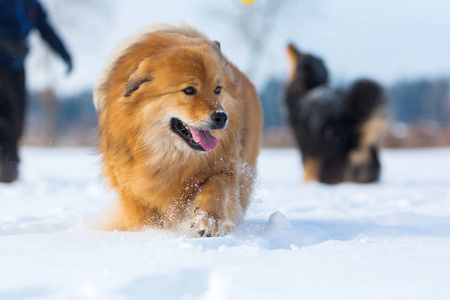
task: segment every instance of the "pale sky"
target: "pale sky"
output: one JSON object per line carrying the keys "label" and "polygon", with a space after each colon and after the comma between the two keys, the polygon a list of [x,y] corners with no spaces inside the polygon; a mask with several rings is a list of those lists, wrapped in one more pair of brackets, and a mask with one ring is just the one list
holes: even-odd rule
{"label": "pale sky", "polygon": [[[450,74],[450,1],[446,0],[394,0],[288,0],[276,24],[272,35],[267,37],[269,46],[260,64],[258,74],[253,80],[258,88],[271,76],[285,76],[288,70],[284,47],[290,41],[294,41],[302,50],[318,54],[324,58],[334,81],[349,81],[361,76],[370,77],[387,84],[399,79]],[[212,39],[221,41],[223,51],[240,69],[245,69],[249,53],[245,43],[237,37],[232,25],[226,21],[225,12],[236,8],[238,0],[198,0],[194,1],[178,0],[153,1],[141,0],[103,0],[104,7],[85,8],[80,14],[77,7],[64,10],[63,0],[42,0],[48,7],[53,23],[58,24],[58,30],[64,38],[74,56],[75,72],[69,77],[64,76],[63,65],[56,59],[50,58],[50,66],[44,75],[42,69],[45,56],[35,35],[31,41],[33,47],[28,64],[29,68],[29,87],[36,89],[51,84],[59,91],[65,93],[93,85],[112,49],[128,36],[155,22],[175,24],[185,22],[195,27]],[[99,10],[105,12],[106,17],[99,17]],[[72,22],[66,22],[72,17]]]}
{"label": "pale sky", "polygon": [[295,40],[304,44],[306,48],[322,54],[328,62],[333,73],[350,79],[363,74],[387,82],[404,77],[431,76],[441,74],[450,74],[450,0],[430,0],[426,1],[412,0],[366,0],[362,1],[352,0],[322,0],[320,5],[316,7],[317,11],[306,18],[304,26]]}

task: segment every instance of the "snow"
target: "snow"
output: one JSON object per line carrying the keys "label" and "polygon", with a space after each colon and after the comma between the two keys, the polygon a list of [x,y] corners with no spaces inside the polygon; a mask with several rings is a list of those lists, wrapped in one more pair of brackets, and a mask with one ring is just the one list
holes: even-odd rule
{"label": "snow", "polygon": [[149,229],[142,232],[99,232],[88,228],[91,220],[115,198],[114,193],[106,189],[99,175],[100,159],[94,149],[48,148],[24,148],[22,152],[21,179],[12,185],[0,184],[0,299],[331,299],[450,299],[450,155],[450,149],[400,150],[384,150],[382,154],[383,170],[382,182],[370,185],[345,184],[334,186],[301,183],[300,157],[295,149],[264,149],[259,159],[259,178],[252,205],[242,226],[234,234],[221,238],[192,238],[177,232]]}

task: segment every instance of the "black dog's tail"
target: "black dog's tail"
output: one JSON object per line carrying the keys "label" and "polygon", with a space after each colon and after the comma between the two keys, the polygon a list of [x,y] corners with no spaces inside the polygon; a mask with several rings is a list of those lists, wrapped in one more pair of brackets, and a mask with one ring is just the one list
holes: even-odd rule
{"label": "black dog's tail", "polygon": [[362,122],[366,121],[371,118],[372,114],[379,112],[385,108],[387,104],[387,97],[382,87],[377,83],[371,80],[366,79],[362,79],[355,82],[350,89],[346,100],[346,104],[347,112],[351,119],[355,120],[357,122]]}

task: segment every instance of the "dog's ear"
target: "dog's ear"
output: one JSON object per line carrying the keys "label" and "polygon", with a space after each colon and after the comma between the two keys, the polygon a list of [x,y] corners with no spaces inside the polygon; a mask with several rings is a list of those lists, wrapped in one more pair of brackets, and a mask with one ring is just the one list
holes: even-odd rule
{"label": "dog's ear", "polygon": [[297,69],[298,61],[304,57],[305,55],[300,52],[294,45],[295,44],[291,43],[287,46],[287,53],[289,61],[290,69],[290,74],[289,78],[293,79],[294,78],[297,71]]}
{"label": "dog's ear", "polygon": [[126,86],[123,92],[123,96],[125,97],[129,97],[130,96],[141,87],[142,84],[152,81],[151,69],[150,65],[150,61],[151,60],[147,59],[140,63],[137,69],[130,76]]}
{"label": "dog's ear", "polygon": [[287,47],[287,52],[289,57],[301,58],[301,57],[305,55],[299,51],[293,43],[289,43]]}
{"label": "dog's ear", "polygon": [[137,77],[137,78],[130,78],[124,91],[123,94],[124,97],[128,97],[134,92],[139,89],[139,87],[143,84],[147,82],[150,82],[152,79],[150,75],[147,76],[142,78]]}
{"label": "dog's ear", "polygon": [[221,55],[221,47],[220,42],[216,41],[212,41],[212,47],[215,52],[219,55]]}
{"label": "dog's ear", "polygon": [[293,43],[290,43],[287,47],[287,54],[291,65],[295,67],[296,67],[297,63],[297,61],[303,57],[304,57],[304,54],[303,54],[297,49]]}

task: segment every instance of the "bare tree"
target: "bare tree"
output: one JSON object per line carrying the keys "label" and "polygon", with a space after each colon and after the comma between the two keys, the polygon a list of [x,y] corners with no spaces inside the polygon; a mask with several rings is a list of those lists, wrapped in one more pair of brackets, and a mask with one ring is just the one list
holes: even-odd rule
{"label": "bare tree", "polygon": [[[279,30],[278,24],[282,15],[289,17],[289,11],[282,11],[286,8],[295,7],[299,1],[289,0],[257,0],[244,5],[240,2],[236,1],[226,7],[220,7],[221,20],[231,26],[228,27],[235,31],[236,35],[242,43],[246,43],[248,50],[248,55],[245,72],[250,78],[254,78],[259,70],[261,60],[266,52],[272,36]],[[215,17],[219,13],[217,8],[213,8]]]}

